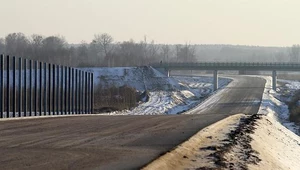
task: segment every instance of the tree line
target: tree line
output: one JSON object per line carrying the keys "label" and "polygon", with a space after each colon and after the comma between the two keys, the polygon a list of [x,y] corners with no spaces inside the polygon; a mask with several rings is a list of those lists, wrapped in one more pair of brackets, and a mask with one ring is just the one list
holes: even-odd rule
{"label": "tree line", "polygon": [[294,45],[291,47],[267,47],[217,44],[213,45],[197,45],[188,43],[182,44],[156,44],[153,40],[148,41],[146,37],[139,41],[130,40],[121,42],[115,41],[113,37],[106,33],[100,34],[96,34],[91,42],[82,42],[78,44],[69,44],[63,36],[44,36],[36,34],[27,36],[22,33],[12,33],[0,39],[0,53],[8,54],[51,63],[75,67],[101,67],[132,66],[137,66],[148,65],[154,62],[194,62],[198,61],[203,62],[300,62],[300,45]]}
{"label": "tree line", "polygon": [[12,33],[0,39],[0,53],[8,54],[16,56],[50,63],[76,67],[102,67],[109,66],[107,67],[124,66],[136,66],[147,65],[154,62],[178,62],[189,61],[191,62],[196,61],[195,46],[187,43],[184,45],[180,45],[156,44],[152,41],[148,42],[146,36],[143,40],[136,42],[132,39],[128,41],[118,42],[114,41],[112,36],[106,33],[100,34],[96,34],[90,43],[83,42],[79,44],[69,44],[63,36],[49,36],[47,37],[35,34],[27,37],[24,33]]}

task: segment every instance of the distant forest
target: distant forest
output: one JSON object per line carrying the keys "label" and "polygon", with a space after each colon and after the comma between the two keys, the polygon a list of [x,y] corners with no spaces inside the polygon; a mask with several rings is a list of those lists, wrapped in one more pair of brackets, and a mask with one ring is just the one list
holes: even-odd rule
{"label": "distant forest", "polygon": [[137,42],[131,39],[131,40],[120,42],[116,42],[110,34],[96,34],[91,42],[83,42],[79,44],[69,44],[63,36],[44,36],[35,34],[28,37],[22,33],[12,33],[0,39],[0,53],[51,63],[75,67],[105,67],[128,66],[135,66],[148,65],[154,62],[300,62],[300,45],[294,45],[291,47],[266,47],[252,46],[230,45],[201,45],[185,43],[183,44],[156,44],[154,40],[148,41],[146,37],[142,40]]}

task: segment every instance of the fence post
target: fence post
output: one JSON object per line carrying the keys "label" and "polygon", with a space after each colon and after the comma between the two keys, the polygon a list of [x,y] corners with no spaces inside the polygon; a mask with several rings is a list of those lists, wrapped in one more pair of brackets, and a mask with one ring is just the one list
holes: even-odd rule
{"label": "fence post", "polygon": [[91,79],[92,81],[92,74],[90,71],[89,75],[90,73],[89,84],[89,110],[90,114],[92,114],[91,107],[92,109],[91,105],[91,101],[92,95],[91,90],[93,89],[91,87],[92,83]]}
{"label": "fence post", "polygon": [[81,84],[82,82],[82,87],[81,91],[82,95],[82,114],[85,114],[84,110],[85,112],[84,108],[85,110],[84,104],[85,100],[83,99],[85,98],[84,91],[85,87],[84,86],[85,82],[84,84],[85,80],[84,77],[85,79],[84,71],[82,71],[82,80]]}
{"label": "fence post", "polygon": [[63,113],[64,110],[64,106],[63,108],[64,104],[63,106],[64,100],[64,86],[63,88],[64,82],[64,68],[65,67],[61,66],[61,98],[60,102],[61,108],[60,107],[61,110],[60,112],[62,116],[64,112]]}
{"label": "fence post", "polygon": [[79,78],[78,87],[78,111],[80,115],[81,113],[81,99],[82,101],[81,94],[81,80],[82,82],[81,77],[81,70],[78,70],[78,76],[79,74],[78,80]]}
{"label": "fence post", "polygon": [[42,115],[47,115],[47,63],[44,63],[44,108],[43,106],[44,110],[44,114]]}
{"label": "fence post", "polygon": [[6,59],[7,65],[7,78],[6,76],[7,82],[7,90],[6,88],[7,92],[6,100],[7,108],[6,117],[9,118],[10,116],[10,58],[8,54],[7,57],[7,61]]}
{"label": "fence post", "polygon": [[74,88],[75,90],[74,85],[74,78],[75,80],[74,75],[74,68],[72,68],[72,77],[71,75],[72,79],[71,78],[72,86],[72,94],[71,92],[72,96],[72,114],[75,114],[74,108],[75,102],[75,100],[74,95],[75,97],[74,92]]}
{"label": "fence post", "polygon": [[34,67],[35,71],[34,69],[35,74],[34,85],[34,108],[35,116],[37,116],[37,104],[38,106],[37,100],[38,102],[37,97],[37,82],[38,74],[37,76],[38,72],[38,63],[36,60],[34,63]]}
{"label": "fence post", "polygon": [[92,73],[91,82],[91,95],[92,93],[91,98],[91,112],[94,113],[94,73]]}
{"label": "fence post", "polygon": [[68,114],[71,114],[71,91],[72,93],[71,88],[71,67],[69,67],[68,70]]}
{"label": "fence post", "polygon": [[85,72],[85,114],[88,114],[87,107],[88,101],[87,103],[88,97],[87,92],[88,86],[86,85],[88,85],[87,81],[88,83],[88,78],[87,80],[88,76],[87,72]]}
{"label": "fence post", "polygon": [[89,71],[88,73],[88,79],[87,84],[88,82],[87,88],[88,86],[87,93],[87,97],[88,95],[87,100],[88,100],[87,103],[87,108],[88,114],[91,114],[90,109],[90,95],[91,97],[90,92],[90,76],[91,78]]}
{"label": "fence post", "polygon": [[32,116],[32,60],[29,60],[29,115]]}
{"label": "fence post", "polygon": [[18,110],[19,108],[18,113],[19,111],[18,116],[21,117],[22,115],[22,58],[19,58],[18,62],[19,64],[19,79],[18,83],[19,81],[19,87],[18,85],[19,89],[18,104]]}
{"label": "fence post", "polygon": [[57,67],[57,81],[56,86],[57,84],[56,97],[56,107],[57,111],[56,109],[57,113],[55,114],[59,115],[59,90],[60,92],[59,87],[60,87],[59,80],[59,70],[60,66],[58,64]]}
{"label": "fence post", "polygon": [[52,115],[51,110],[51,79],[52,81],[51,76],[51,65],[49,62],[48,67],[48,82],[49,80],[48,84],[48,88],[49,86],[48,91],[48,113],[49,111],[48,115]]}
{"label": "fence post", "polygon": [[78,89],[77,91],[78,85],[77,86],[78,80],[78,71],[79,70],[75,69],[75,93],[74,91],[75,95],[75,114],[78,114],[78,105],[77,101],[78,97],[77,93]]}
{"label": "fence post", "polygon": [[52,78],[53,80],[52,85],[53,83],[52,96],[52,106],[53,114],[51,115],[56,115],[55,105],[56,93],[56,87],[55,89],[56,83],[56,69],[55,71],[56,67],[53,63],[52,68],[53,66],[53,74]]}
{"label": "fence post", "polygon": [[63,97],[65,97],[64,101],[65,105],[64,104],[65,108],[65,115],[69,114],[67,112],[67,107],[68,109],[67,104],[67,70],[68,70],[66,66],[65,68],[65,96]]}
{"label": "fence post", "polygon": [[12,100],[13,100],[12,102],[13,106],[12,104],[13,110],[13,117],[16,117],[16,58],[17,57],[13,56],[13,64],[12,62],[13,66],[13,93]]}
{"label": "fence post", "polygon": [[25,118],[27,115],[27,59],[24,59],[24,71],[23,75],[24,83],[24,99],[23,104],[24,108],[23,110],[24,114],[23,114]]}
{"label": "fence post", "polygon": [[40,71],[39,76],[39,86],[40,90],[39,91],[39,116],[42,116],[42,73],[43,67],[42,69],[43,65],[42,62],[39,62],[39,70],[40,68],[39,73]]}
{"label": "fence post", "polygon": [[0,86],[1,90],[0,88],[1,93],[1,97],[0,106],[1,104],[0,113],[1,111],[0,116],[0,118],[4,118],[4,56],[5,55],[1,54],[0,62],[1,68],[1,74],[0,72],[1,76],[1,83],[0,85],[1,87]]}

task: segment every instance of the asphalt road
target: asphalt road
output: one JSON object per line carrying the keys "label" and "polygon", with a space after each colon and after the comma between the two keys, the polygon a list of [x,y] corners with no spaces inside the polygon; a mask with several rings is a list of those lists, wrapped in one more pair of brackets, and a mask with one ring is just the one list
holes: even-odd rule
{"label": "asphalt road", "polygon": [[192,115],[172,115],[150,116],[89,116],[33,119],[5,121],[0,121],[0,169],[73,169],[139,169],[156,158],[184,141],[203,128],[232,114],[241,113],[253,114],[257,113],[262,96],[265,80],[260,78],[244,77],[238,77],[239,81],[226,87],[224,94],[214,104],[194,109]]}

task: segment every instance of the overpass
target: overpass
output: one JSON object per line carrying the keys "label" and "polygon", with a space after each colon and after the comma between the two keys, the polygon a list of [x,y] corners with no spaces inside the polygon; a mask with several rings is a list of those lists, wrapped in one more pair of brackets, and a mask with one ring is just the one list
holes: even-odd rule
{"label": "overpass", "polygon": [[170,75],[170,71],[173,70],[208,70],[213,71],[214,83],[213,81],[214,86],[214,90],[218,90],[218,72],[219,70],[226,71],[234,70],[241,71],[272,71],[272,86],[273,90],[276,90],[277,75],[276,71],[300,71],[300,63],[276,63],[278,62],[270,63],[263,63],[255,62],[251,63],[241,62],[201,62],[197,63],[155,63],[151,65],[153,67],[161,71],[162,71],[166,72],[168,76]]}

